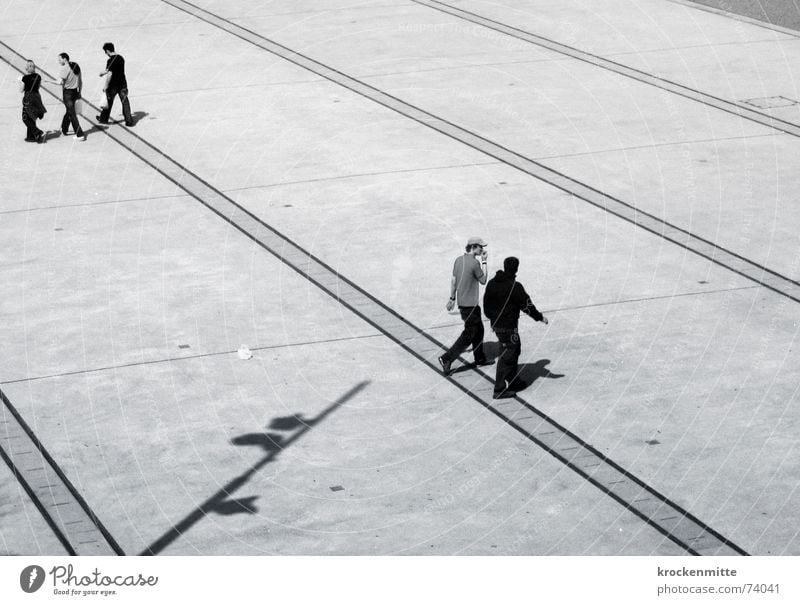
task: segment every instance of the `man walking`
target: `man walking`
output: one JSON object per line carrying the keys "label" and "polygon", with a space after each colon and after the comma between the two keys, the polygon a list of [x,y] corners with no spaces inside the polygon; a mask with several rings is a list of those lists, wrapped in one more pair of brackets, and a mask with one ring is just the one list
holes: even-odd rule
{"label": "man walking", "polygon": [[494,399],[516,396],[516,391],[524,387],[518,378],[518,361],[521,351],[521,343],[518,331],[518,322],[520,311],[547,325],[549,320],[537,310],[521,283],[515,281],[520,261],[515,256],[504,259],[503,270],[499,270],[487,285],[484,296],[484,310],[491,322],[491,326],[497,336],[502,348],[497,364]]}
{"label": "man walking", "polygon": [[486,266],[488,254],[485,249],[487,245],[480,237],[472,237],[467,242],[464,254],[455,260],[451,277],[450,298],[446,306],[447,310],[451,311],[457,303],[461,317],[464,322],[464,329],[450,349],[438,359],[446,376],[451,373],[451,363],[472,344],[475,365],[487,365],[487,359],[483,350],[483,342],[484,330],[479,303],[479,284],[486,284],[487,278]]}
{"label": "man walking", "polygon": [[69,126],[71,124],[75,133],[76,140],[85,141],[86,137],[80,126],[77,115],[76,104],[81,99],[82,81],[81,70],[79,65],[75,62],[71,62],[68,53],[59,53],[59,60],[60,67],[59,75],[60,81],[54,81],[53,83],[61,85],[63,89],[62,96],[66,111],[61,124],[61,133],[66,136],[68,132]]}
{"label": "man walking", "polygon": [[95,117],[99,122],[104,124],[108,123],[115,96],[119,96],[121,103],[126,126],[130,127],[134,125],[128,97],[128,86],[125,73],[125,61],[123,57],[115,52],[114,43],[106,42],[102,48],[107,56],[106,69],[98,75],[107,77],[103,87],[107,102],[105,107],[101,108],[101,114]]}

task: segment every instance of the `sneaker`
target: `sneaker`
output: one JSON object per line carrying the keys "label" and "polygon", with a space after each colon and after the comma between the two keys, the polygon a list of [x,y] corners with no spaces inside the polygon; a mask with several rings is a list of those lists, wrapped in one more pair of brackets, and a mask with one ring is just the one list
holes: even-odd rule
{"label": "sneaker", "polygon": [[449,376],[451,373],[451,361],[446,360],[443,356],[439,356],[438,360],[442,367],[443,373],[445,376]]}
{"label": "sneaker", "polygon": [[75,136],[75,140],[82,141],[86,141],[86,137],[87,138],[85,134],[79,135],[76,134]]}

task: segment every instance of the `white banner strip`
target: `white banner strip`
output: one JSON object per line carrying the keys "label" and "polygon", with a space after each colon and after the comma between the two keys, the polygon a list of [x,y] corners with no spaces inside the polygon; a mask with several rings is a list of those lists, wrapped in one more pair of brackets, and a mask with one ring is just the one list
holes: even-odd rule
{"label": "white banner strip", "polygon": [[116,604],[203,603],[345,603],[349,605],[457,603],[465,604],[520,603],[749,603],[792,604],[800,602],[797,558],[789,557],[325,557],[28,557],[0,558],[0,603],[112,603]]}

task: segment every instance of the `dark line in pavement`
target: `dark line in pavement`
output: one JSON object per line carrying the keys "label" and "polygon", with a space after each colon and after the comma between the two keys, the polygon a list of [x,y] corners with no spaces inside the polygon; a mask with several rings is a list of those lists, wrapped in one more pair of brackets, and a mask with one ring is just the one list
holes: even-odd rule
{"label": "dark line in pavement", "polygon": [[[166,358],[91,368],[47,375],[36,376],[4,381],[0,381],[0,385],[7,385],[107,371],[150,365],[237,354],[237,350],[225,350],[186,356]],[[581,305],[542,310],[547,314],[585,309],[659,300],[732,292],[755,289],[756,285],[732,288],[690,292],[668,295],[609,301],[586,305]],[[382,333],[290,343],[249,348],[254,352],[330,343],[353,341],[379,337]],[[428,326],[424,331],[429,332],[451,328],[462,325],[461,321]]]}
{"label": "dark line in pavement", "polygon": [[[0,382],[0,385],[8,385],[41,380],[66,377],[85,374],[136,367],[198,359],[236,354],[238,350],[227,350],[170,358],[166,358],[106,366],[47,375],[24,378]],[[303,346],[368,339],[383,336],[382,332],[366,335],[290,343],[250,348],[251,352],[264,351]]]}
{"label": "dark line in pavement", "polygon": [[[11,417],[12,423],[0,436],[0,453],[10,468],[42,514],[45,520],[71,555],[124,555],[124,552],[46,449],[4,393],[0,389],[0,401]],[[25,470],[21,469],[14,456],[3,449],[2,443],[14,431],[32,444],[46,466]],[[95,548],[89,550],[77,548],[74,540],[69,540],[79,529],[72,530],[73,525],[82,526],[85,530],[90,531],[96,535]],[[56,488],[37,489],[32,487],[30,483],[53,483],[55,479]],[[71,510],[52,516],[47,509],[66,506]],[[77,516],[80,523],[66,525],[66,520],[74,520]],[[71,518],[64,515],[71,514]]]}
{"label": "dark line in pavement", "polygon": [[43,519],[70,556],[76,555],[76,553],[66,536],[39,498],[36,491],[29,483],[2,446],[0,444],[0,456],[7,465],[16,479],[40,513]]}
{"label": "dark line in pavement", "polygon": [[793,136],[800,137],[800,125],[751,109],[740,104],[717,97],[643,71],[555,41],[436,0],[409,0],[415,3],[476,24],[512,37],[612,72],[675,94]]}

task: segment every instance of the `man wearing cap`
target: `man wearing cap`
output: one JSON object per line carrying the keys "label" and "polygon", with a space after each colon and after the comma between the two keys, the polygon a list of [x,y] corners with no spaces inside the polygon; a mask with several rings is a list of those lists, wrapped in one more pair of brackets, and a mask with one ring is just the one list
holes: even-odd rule
{"label": "man wearing cap", "polygon": [[486,315],[491,320],[491,326],[497,336],[502,348],[497,361],[496,378],[494,392],[494,399],[512,397],[524,386],[518,378],[518,361],[521,351],[521,343],[518,331],[518,320],[521,311],[537,321],[549,324],[548,319],[536,308],[521,283],[515,281],[520,261],[515,256],[504,259],[503,270],[499,270],[487,285],[484,296],[484,307]]}
{"label": "man wearing cap", "polygon": [[488,361],[483,350],[483,342],[484,330],[479,303],[479,284],[486,284],[488,274],[486,268],[488,254],[486,250],[487,243],[480,237],[471,237],[466,244],[465,253],[455,260],[450,285],[450,298],[446,306],[447,310],[451,311],[457,303],[461,317],[464,322],[464,329],[449,350],[438,359],[445,375],[451,374],[451,364],[471,344],[476,365],[487,365]]}

